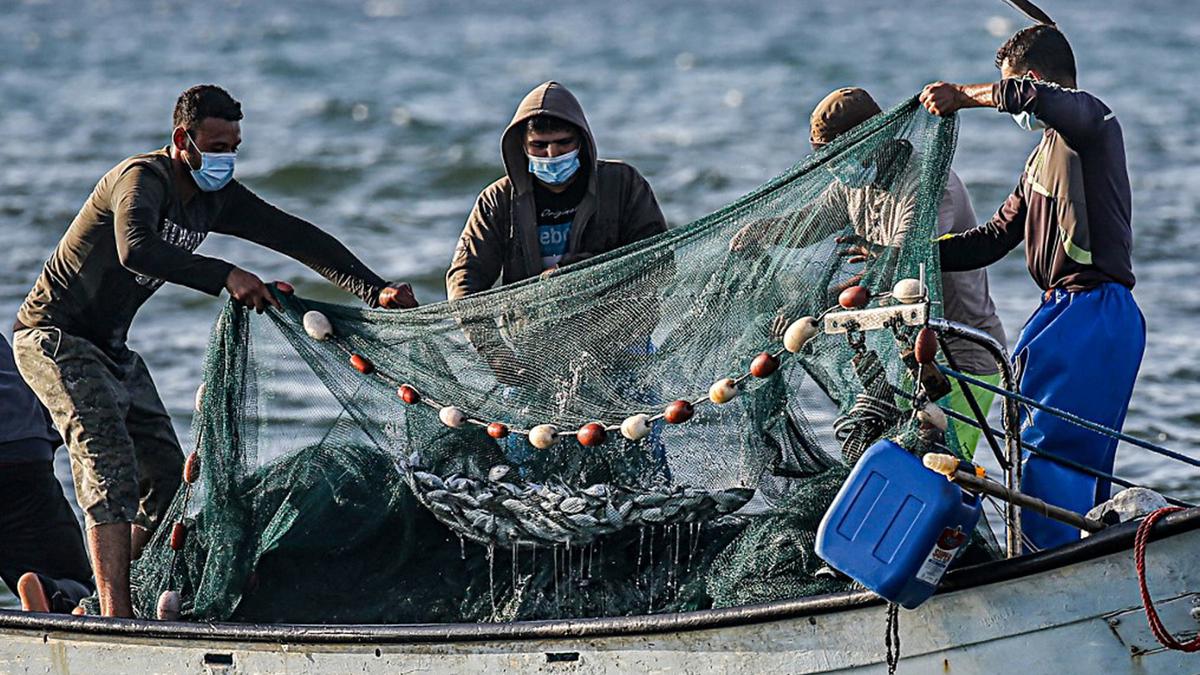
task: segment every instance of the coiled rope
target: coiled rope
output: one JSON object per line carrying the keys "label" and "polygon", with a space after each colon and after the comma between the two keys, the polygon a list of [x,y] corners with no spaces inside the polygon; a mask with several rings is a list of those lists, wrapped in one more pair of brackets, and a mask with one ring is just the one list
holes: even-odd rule
{"label": "coiled rope", "polygon": [[1161,517],[1183,509],[1179,507],[1164,507],[1152,512],[1140,523],[1135,537],[1134,554],[1140,593],[1144,608],[1151,631],[1160,644],[1170,649],[1190,653],[1200,651],[1200,635],[1185,643],[1181,642],[1165,628],[1154,606],[1147,584],[1145,566],[1145,550],[1153,526]]}

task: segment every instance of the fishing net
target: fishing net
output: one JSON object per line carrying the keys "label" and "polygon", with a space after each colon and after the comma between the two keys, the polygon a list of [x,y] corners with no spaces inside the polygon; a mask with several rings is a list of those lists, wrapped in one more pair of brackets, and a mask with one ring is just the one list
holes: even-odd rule
{"label": "fishing net", "polygon": [[[194,426],[200,478],[186,487],[132,572],[137,612],[151,617],[162,590],[179,591],[185,619],[317,622],[442,622],[617,615],[745,604],[843,589],[846,583],[822,574],[812,547],[817,523],[858,454],[880,435],[911,432],[913,416],[889,388],[913,386],[900,355],[902,330],[815,336],[794,355],[780,347],[786,328],[802,316],[821,317],[847,285],[862,284],[880,305],[898,280],[925,273],[933,312],[941,299],[933,231],[955,139],[955,122],[928,116],[913,100],[869,121],[801,164],[713,215],[549,276],[402,313],[332,305],[279,293],[284,308],[261,316],[227,305],[213,329]],[[836,404],[836,430],[810,424],[809,403],[824,397]],[[708,400],[711,384],[726,381],[720,404]],[[857,245],[865,263],[842,254]],[[327,318],[333,335],[321,334],[320,317]]]}

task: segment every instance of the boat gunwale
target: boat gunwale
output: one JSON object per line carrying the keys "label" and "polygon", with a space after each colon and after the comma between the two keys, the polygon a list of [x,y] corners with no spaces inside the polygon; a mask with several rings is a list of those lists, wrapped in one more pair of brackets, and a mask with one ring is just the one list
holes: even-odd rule
{"label": "boat gunwale", "polygon": [[[301,644],[405,644],[598,638],[698,631],[816,616],[883,604],[884,600],[870,591],[850,591],[754,605],[666,614],[490,623],[414,624],[293,624],[209,623],[124,619],[0,610],[0,630],[11,630],[166,639],[204,639],[209,641]],[[1137,522],[1116,526],[1062,547],[1009,560],[994,561],[949,572],[937,595],[960,591],[1040,573],[1132,549]],[[1200,506],[1167,515],[1153,526],[1154,541],[1200,529]]]}

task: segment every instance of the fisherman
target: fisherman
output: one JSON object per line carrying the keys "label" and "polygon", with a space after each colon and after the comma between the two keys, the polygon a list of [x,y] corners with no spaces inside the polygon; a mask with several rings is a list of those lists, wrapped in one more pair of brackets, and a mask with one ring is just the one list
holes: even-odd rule
{"label": "fisherman", "polygon": [[[942,272],[943,314],[948,319],[984,331],[1002,345],[1006,344],[1006,336],[989,291],[988,277],[985,270]],[[810,142],[815,152],[840,136],[882,112],[879,106],[867,91],[853,86],[834,90],[815,107],[810,118]],[[939,235],[962,232],[972,229],[978,225],[969,193],[960,177],[950,169],[938,211],[937,230]],[[1000,382],[999,369],[987,350],[971,342],[951,338],[946,341],[950,358],[961,371],[994,385]],[[965,459],[972,460],[981,431],[970,425],[953,423],[960,453]],[[973,413],[965,394],[960,387],[955,387],[945,403],[952,409],[970,418]],[[875,247],[869,242],[861,239],[847,250],[861,262],[875,255]],[[985,416],[992,403],[993,392],[971,385],[970,390]],[[915,209],[905,211],[908,220],[915,214]],[[866,231],[866,226],[855,226],[856,231]],[[907,220],[900,229],[907,232]]]}
{"label": "fisherman", "polygon": [[649,184],[636,169],[624,162],[598,159],[594,138],[579,102],[565,86],[551,80],[536,87],[522,101],[502,137],[501,148],[506,175],[485,188],[478,197],[459,240],[446,279],[448,297],[453,300],[491,288],[499,278],[505,284],[556,271],[562,267],[666,231],[665,220]]}
{"label": "fisherman", "polygon": [[176,102],[170,146],[124,160],[103,176],[59,243],[18,312],[14,333],[15,360],[22,376],[49,411],[68,447],[79,505],[84,511],[101,612],[105,616],[131,617],[129,567],[164,514],[178,487],[184,457],[170,420],[143,360],[126,346],[126,335],[136,312],[164,282],[178,283],[215,296],[224,288],[236,302],[260,312],[279,303],[259,277],[227,262],[193,253],[209,232],[233,235],[269,247],[307,265],[372,306],[407,307],[416,305],[408,284],[388,285],[334,238],[311,224],[271,206],[232,178],[240,137],[241,104],[220,87],[202,84],[185,90]]}
{"label": "fisherman", "polygon": [[18,373],[8,341],[0,336],[0,408],[5,416],[0,421],[0,578],[20,598],[22,609],[29,611],[66,613],[72,611],[82,599],[93,592],[91,573],[78,521],[54,473],[53,456],[62,440],[51,426],[48,414]]}
{"label": "fisherman", "polygon": [[[1028,270],[1043,292],[1042,302],[1025,325],[1013,354],[1023,395],[1113,429],[1121,430],[1144,350],[1145,321],[1131,293],[1135,281],[1131,260],[1131,195],[1121,126],[1114,112],[1095,96],[1077,89],[1075,60],[1069,43],[1055,25],[1041,24],[1018,31],[997,52],[995,62],[1002,76],[999,82],[967,85],[938,82],[927,85],[919,98],[928,111],[948,116],[961,108],[990,107],[1011,115],[1021,128],[1042,133],[1014,191],[987,224],[943,239],[939,245],[943,269],[955,271],[979,269],[998,260],[1024,240]],[[1038,410],[1029,411],[1023,439],[1026,443],[1105,473],[1112,472],[1117,441]],[[1022,491],[1081,514],[1108,498],[1109,483],[1039,457],[1025,456]],[[1074,529],[1027,510],[1022,515],[1023,531],[1035,548],[1043,549],[1079,539]]]}
{"label": "fisherman", "polygon": [[[563,267],[666,231],[666,222],[649,183],[634,167],[620,161],[598,159],[596,143],[580,103],[564,85],[550,80],[536,87],[524,97],[500,138],[505,175],[481,191],[461,235],[446,276],[447,294],[452,302],[488,289],[498,281],[509,284],[533,277],[548,278]],[[594,333],[580,337],[567,361],[550,365],[553,354],[526,354],[522,344],[542,344],[530,329],[522,335],[501,334],[490,315],[462,318],[464,331],[509,394],[540,384],[523,375],[522,364],[535,357],[549,374],[588,371],[591,381],[611,380],[630,398],[652,406],[660,403],[657,393],[647,384],[627,380],[634,367],[602,374],[596,371],[597,364],[629,363],[652,357],[654,346],[649,339],[656,312],[645,303],[629,303],[628,309],[609,308],[601,321],[621,334]],[[657,428],[647,441],[661,473],[665,471],[665,456]],[[519,325],[522,317],[501,317],[508,324]],[[575,383],[548,383],[555,387],[575,387]],[[519,461],[513,454],[513,442],[509,442],[510,460]]]}
{"label": "fisherman", "polygon": [[[895,258],[888,250],[901,246],[916,216],[918,191],[910,184],[917,176],[910,166],[912,147],[908,140],[897,137],[871,149],[862,160],[854,153],[847,154],[848,160],[830,165],[836,178],[816,202],[792,217],[751,223],[735,234],[729,247],[735,251],[749,251],[770,244],[804,248],[843,231],[836,240],[847,245],[844,253],[852,263],[872,261],[874,265],[833,288],[837,291],[862,281],[864,275],[881,273]],[[989,293],[986,271],[978,270],[967,272],[942,272],[943,311],[946,318],[984,331],[1005,345],[1005,335]],[[847,87],[830,92],[814,109],[810,117],[810,145],[817,152],[841,136],[883,112],[875,100],[863,88]],[[977,225],[970,197],[961,179],[951,169],[939,206],[937,226],[938,234],[967,231]],[[985,349],[969,342],[953,339],[946,341],[950,357],[959,368],[991,384],[999,384],[998,367]],[[981,431],[971,425],[954,424],[960,455],[971,460]],[[944,403],[967,417],[974,415],[964,392],[956,387]],[[985,415],[992,402],[993,393],[972,385],[970,391]],[[798,221],[806,221],[807,227],[796,229]]]}

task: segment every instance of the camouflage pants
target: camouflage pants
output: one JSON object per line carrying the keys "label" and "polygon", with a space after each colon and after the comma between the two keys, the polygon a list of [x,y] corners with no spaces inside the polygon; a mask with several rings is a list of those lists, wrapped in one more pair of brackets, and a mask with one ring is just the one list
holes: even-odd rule
{"label": "camouflage pants", "polygon": [[152,530],[173,499],[181,479],[183,453],[146,365],[138,354],[130,350],[112,357],[90,341],[52,328],[32,328],[15,332],[13,343],[15,360],[21,375],[49,411],[68,448],[78,502],[85,513],[87,526],[109,523],[133,523]]}

